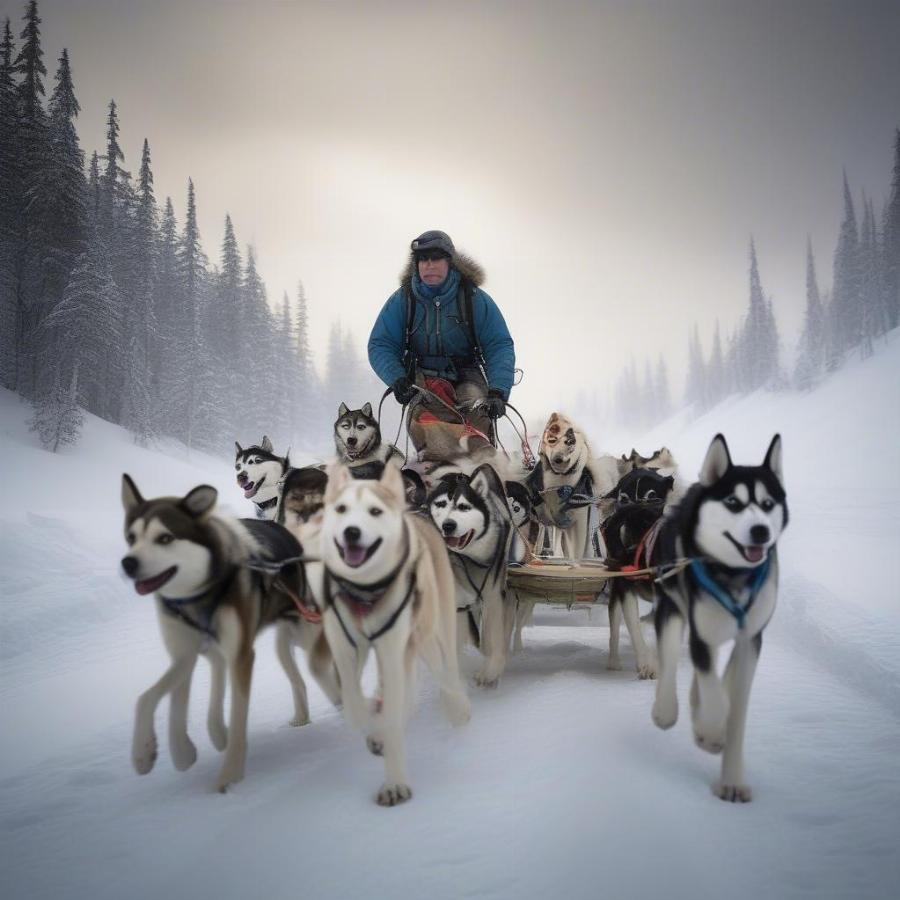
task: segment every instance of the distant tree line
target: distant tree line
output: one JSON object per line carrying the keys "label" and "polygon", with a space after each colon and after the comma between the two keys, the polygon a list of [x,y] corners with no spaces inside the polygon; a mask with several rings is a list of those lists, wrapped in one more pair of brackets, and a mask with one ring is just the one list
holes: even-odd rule
{"label": "distant tree line", "polygon": [[[749,303],[742,320],[723,342],[717,321],[709,354],[704,353],[696,323],[688,337],[688,363],[684,401],[694,414],[703,413],[731,394],[745,394],[761,388],[809,390],[856,352],[863,358],[872,354],[876,340],[900,324],[900,128],[895,133],[892,185],[878,225],[871,198],[861,197],[862,220],[859,226],[852,196],[845,173],[843,183],[844,211],[834,256],[831,294],[820,294],[811,242],[807,241],[805,317],[792,371],[788,374],[781,360],[779,335],[771,297],[764,296],[754,242],[749,247]],[[646,429],[667,417],[673,410],[668,394],[665,362],[661,357],[654,366],[646,362],[642,380],[633,361],[621,374],[614,389],[613,414],[620,423]]]}
{"label": "distant tree line", "polygon": [[27,4],[18,52],[8,18],[0,47],[0,383],[34,403],[33,427],[52,450],[78,439],[85,410],[128,428],[142,445],[167,436],[204,451],[226,452],[236,438],[246,444],[268,434],[280,450],[296,440],[322,444],[340,401],[357,402],[373,397],[378,388],[353,349],[351,336],[334,325],[324,382],[315,371],[310,348],[308,302],[301,282],[292,301],[286,294],[272,307],[250,246],[242,256],[230,216],[226,215],[218,264],[211,264],[201,245],[193,181],[188,180],[185,218],[180,228],[170,197],[159,207],[155,194],[149,142],[145,138],[137,178],[125,169],[117,105],[110,101],[104,154],[93,153],[87,167],[74,122],[79,112],[67,50],[60,55],[53,90],[45,106],[44,66],[37,2]]}

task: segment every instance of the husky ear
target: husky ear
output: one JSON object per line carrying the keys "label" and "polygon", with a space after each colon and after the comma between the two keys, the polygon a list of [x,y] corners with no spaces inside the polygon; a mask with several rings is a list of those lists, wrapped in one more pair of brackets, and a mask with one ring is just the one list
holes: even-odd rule
{"label": "husky ear", "polygon": [[215,504],[217,499],[217,489],[208,485],[200,485],[189,492],[181,501],[180,505],[194,518],[198,518],[210,511]]}
{"label": "husky ear", "polygon": [[712,441],[708,450],[700,471],[699,481],[705,486],[710,486],[719,480],[731,466],[731,457],[723,434],[717,434]]}
{"label": "husky ear", "polygon": [[767,451],[765,459],[763,464],[773,472],[781,485],[784,486],[782,462],[782,444],[780,434],[776,434],[773,438]]}
{"label": "husky ear", "polygon": [[341,402],[338,412],[338,417],[339,419],[346,415],[350,411],[345,402]]}
{"label": "husky ear", "polygon": [[326,471],[327,483],[324,498],[326,504],[332,503],[351,480],[352,477],[350,473],[349,468],[338,462],[330,464]]}
{"label": "husky ear", "polygon": [[262,441],[260,445],[260,449],[270,453],[274,452],[273,445],[268,436],[264,435]]}
{"label": "husky ear", "polygon": [[482,463],[473,473],[469,484],[474,492],[484,499],[488,499],[493,494],[503,497],[505,497],[505,489],[495,469],[488,463]]}
{"label": "husky ear", "polygon": [[371,403],[366,402],[362,409],[364,415],[369,418],[373,418],[373,411]]}
{"label": "husky ear", "polygon": [[243,451],[243,450],[241,446],[238,442],[235,442],[236,452],[236,456],[239,456]]}
{"label": "husky ear", "polygon": [[123,506],[126,512],[129,513],[140,504],[145,501],[134,482],[128,474],[123,473],[121,495]]}
{"label": "husky ear", "polygon": [[384,467],[379,480],[382,485],[393,495],[400,500],[405,502],[406,498],[406,492],[404,480],[399,468],[395,465],[388,463]]}

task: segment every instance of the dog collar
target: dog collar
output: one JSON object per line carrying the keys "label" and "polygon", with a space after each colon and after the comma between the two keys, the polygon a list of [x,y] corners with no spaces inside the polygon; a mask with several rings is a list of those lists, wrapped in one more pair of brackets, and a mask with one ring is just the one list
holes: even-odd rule
{"label": "dog collar", "polygon": [[738,603],[729,592],[724,589],[713,577],[701,559],[693,559],[688,567],[697,585],[711,595],[736,619],[739,629],[743,629],[747,615],[768,575],[770,566],[770,557],[767,557],[764,563],[749,573],[747,581],[750,591],[750,595],[745,605]]}
{"label": "dog collar", "polygon": [[[217,636],[212,627],[212,618],[222,598],[232,583],[237,570],[233,568],[226,578],[198,594],[183,598],[166,598],[159,595],[159,600],[168,613],[179,619],[189,626],[217,641]],[[198,614],[198,619],[188,615],[185,607],[195,606]]]}
{"label": "dog collar", "polygon": [[259,510],[266,510],[270,509],[276,505],[278,501],[278,494],[270,499],[261,503],[255,503]]}

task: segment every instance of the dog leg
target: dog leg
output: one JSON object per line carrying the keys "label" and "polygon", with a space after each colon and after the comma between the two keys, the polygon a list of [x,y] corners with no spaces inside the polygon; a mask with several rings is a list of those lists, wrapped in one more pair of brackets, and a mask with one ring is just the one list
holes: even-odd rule
{"label": "dog leg", "polygon": [[720,753],[725,746],[728,711],[728,697],[716,671],[716,649],[705,643],[692,628],[690,636],[690,648],[692,660],[694,664],[694,677],[692,683],[690,696],[692,709],[692,718],[695,741],[700,748],[714,754]]}
{"label": "dog leg", "polygon": [[736,641],[724,678],[730,701],[727,728],[727,734],[720,779],[713,787],[713,791],[720,799],[732,802],[748,802],[752,800],[752,789],[744,782],[743,745],[749,696],[761,647],[762,632],[751,641],[741,640]]}
{"label": "dog leg", "polygon": [[442,645],[439,637],[434,635],[425,639],[421,644],[419,650],[433,676],[440,686],[442,711],[454,726],[466,723],[471,715],[471,706],[459,674],[455,649],[451,646]]}
{"label": "dog leg", "polygon": [[180,657],[173,658],[171,666],[158,681],[140,696],[137,702],[132,744],[132,761],[137,774],[147,774],[153,769],[158,753],[158,744],[154,727],[154,715],[160,700],[176,686],[190,676],[196,662],[197,650]]}
{"label": "dog leg", "polygon": [[299,669],[296,664],[293,654],[292,646],[295,639],[295,626],[291,623],[279,621],[276,632],[276,653],[290,683],[293,695],[295,713],[293,719],[289,722],[293,726],[302,726],[308,724],[310,720],[306,687]]}
{"label": "dog leg", "polygon": [[656,621],[657,645],[659,660],[659,676],[656,689],[656,696],[651,715],[653,722],[662,729],[672,728],[678,717],[677,684],[677,667],[685,622],[672,602],[666,598],[661,598],[657,611]]}
{"label": "dog leg", "polygon": [[210,698],[207,716],[207,728],[210,739],[216,750],[223,751],[227,745],[228,730],[225,722],[224,711],[226,676],[226,668],[224,659],[215,648],[211,648],[207,658],[210,664],[211,672]]}
{"label": "dog leg", "polygon": [[490,596],[484,600],[482,626],[482,650],[486,658],[482,667],[474,678],[476,685],[487,688],[496,687],[506,664],[506,654],[507,642],[504,642],[504,617],[505,591],[499,596]]}
{"label": "dog leg", "polygon": [[360,678],[368,653],[368,648],[358,651],[347,640],[333,610],[328,609],[324,616],[325,635],[332,652],[340,681],[344,713],[351,725],[365,732],[369,730],[371,714],[368,703],[361,690]]}
{"label": "dog leg", "polygon": [[316,627],[307,650],[310,669],[317,683],[334,706],[339,708],[342,702],[340,681],[332,653],[324,633],[324,629]]}
{"label": "dog leg", "polygon": [[655,654],[646,644],[641,627],[637,598],[633,592],[626,589],[623,596],[622,609],[626,625],[636,656],[637,673],[640,679],[652,679],[657,676]]}
{"label": "dog leg", "polygon": [[180,682],[174,685],[170,696],[169,741],[170,752],[175,768],[179,771],[184,771],[193,765],[197,757],[197,751],[188,734],[187,727],[188,709],[190,689],[193,672],[197,661],[197,655],[194,655],[189,668]]}
{"label": "dog leg", "polygon": [[231,698],[228,737],[223,764],[217,780],[217,789],[224,794],[230,786],[241,781],[244,777],[247,747],[247,723],[251,682],[255,653],[252,645],[253,635],[245,633],[244,626],[232,608],[225,608],[219,614],[218,620],[219,634],[219,644],[228,663],[231,686]]}
{"label": "dog leg", "polygon": [[610,633],[609,640],[609,656],[606,669],[616,671],[623,669],[619,654],[619,647],[620,629],[622,617],[622,608],[620,592],[617,588],[610,588],[611,594],[608,605],[608,613]]}
{"label": "dog leg", "polygon": [[407,609],[392,631],[379,639],[375,646],[383,692],[381,712],[377,717],[379,728],[378,738],[382,742],[385,767],[385,780],[377,795],[377,803],[382,806],[393,806],[408,800],[412,795],[406,770],[404,739],[404,720],[409,701],[407,696],[410,686],[407,681],[408,672],[407,647],[409,640],[410,613]]}

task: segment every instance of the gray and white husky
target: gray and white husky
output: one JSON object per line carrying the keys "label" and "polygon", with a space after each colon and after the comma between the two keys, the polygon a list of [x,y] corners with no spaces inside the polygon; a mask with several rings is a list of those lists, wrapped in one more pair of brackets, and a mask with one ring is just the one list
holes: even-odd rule
{"label": "gray and white husky", "polygon": [[619,478],[614,457],[594,457],[584,432],[566,417],[554,411],[548,420],[539,447],[538,463],[527,479],[533,495],[535,513],[544,524],[558,529],[561,540],[561,553],[568,559],[577,560],[594,555],[594,546],[591,537],[591,512],[596,503],[587,501],[610,490]]}
{"label": "gray and white husky", "polygon": [[465,634],[472,634],[486,660],[475,678],[476,684],[486,687],[496,686],[506,665],[515,614],[515,603],[507,599],[506,576],[513,531],[504,485],[494,468],[485,462],[469,476],[463,473],[448,474],[441,478],[428,496],[427,506],[432,519],[442,533],[453,566],[458,616],[458,637],[461,646]]}
{"label": "gray and white husky", "polygon": [[345,403],[341,403],[338,412],[338,417],[334,424],[334,439],[338,460],[353,470],[363,470],[352,472],[357,477],[370,477],[367,469],[371,471],[371,477],[378,479],[380,472],[380,466],[389,462],[399,467],[404,464],[404,455],[391,444],[383,443],[378,422],[374,417],[371,404],[367,402],[361,409],[350,410]]}
{"label": "gray and white husky", "polygon": [[281,457],[275,454],[273,445],[268,437],[264,436],[260,444],[243,448],[236,442],[235,468],[238,486],[243,491],[245,498],[252,500],[256,508],[257,517],[263,519],[275,519],[282,481],[291,468],[288,456]]}
{"label": "gray and white husky", "polygon": [[[330,466],[318,541],[324,568],[321,587],[325,631],[337,665],[343,691],[344,710],[351,723],[365,731],[369,751],[384,756],[385,780],[377,795],[378,805],[393,806],[412,797],[405,766],[404,728],[414,700],[416,654],[421,655],[440,685],[442,708],[452,724],[462,724],[470,717],[470,705],[458,671],[453,578],[447,552],[440,536],[427,518],[412,511],[407,505],[404,484],[398,467],[385,465],[380,480],[354,479],[346,465]],[[363,696],[360,679],[370,648],[377,657],[381,697],[371,702]]]}
{"label": "gray and white husky", "polygon": [[[323,630],[307,591],[303,564],[293,560],[303,552],[297,540],[275,522],[219,517],[211,514],[218,495],[215,488],[202,484],[184,496],[144,499],[127,473],[122,480],[122,500],[125,511],[125,536],[129,549],[120,564],[140,595],[155,594],[160,631],[172,662],[162,677],[138,698],[132,746],[132,761],[139,775],[152,770],[158,753],[153,715],[161,699],[170,693],[169,746],[175,768],[185,770],[196,761],[196,749],[187,732],[188,697],[198,654],[208,657],[212,673],[207,725],[212,745],[226,753],[216,784],[221,792],[243,778],[247,748],[247,714],[256,634],[266,625],[279,623],[278,655],[291,683],[295,704],[294,725],[309,722],[305,684],[291,654],[291,643],[298,643],[318,659],[319,683],[332,702],[339,703],[340,696]],[[227,728],[224,717],[226,667],[230,676],[231,712]],[[248,566],[252,557],[273,563],[267,575]]]}
{"label": "gray and white husky", "polygon": [[[686,557],[693,561],[676,576],[657,582],[658,605],[656,615],[659,676],[651,718],[661,728],[670,728],[677,721],[676,669],[683,633],[687,624],[694,675],[690,693],[694,738],[699,747],[714,754],[723,753],[721,775],[713,790],[723,800],[742,803],[751,800],[751,791],[744,778],[743,743],[750,690],[762,644],[762,634],[776,607],[778,572],[776,544],[788,521],[780,436],[775,434],[761,466],[734,466],[723,435],[714,437],[702,466],[699,479],[665,521],[657,541],[654,562],[664,565]],[[723,679],[717,674],[716,657],[720,646],[733,639],[734,645]]]}

